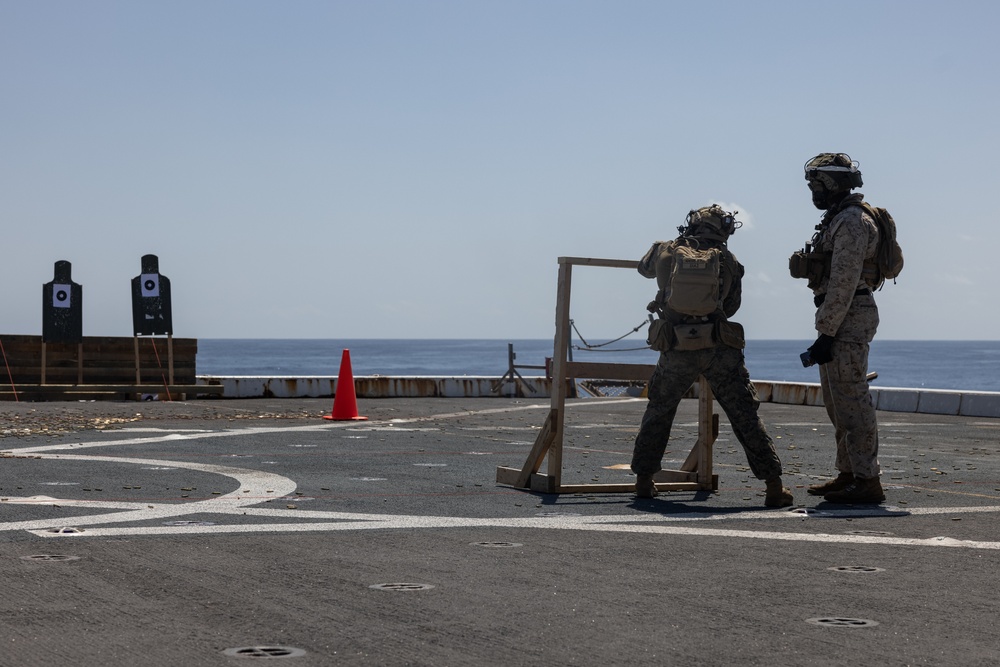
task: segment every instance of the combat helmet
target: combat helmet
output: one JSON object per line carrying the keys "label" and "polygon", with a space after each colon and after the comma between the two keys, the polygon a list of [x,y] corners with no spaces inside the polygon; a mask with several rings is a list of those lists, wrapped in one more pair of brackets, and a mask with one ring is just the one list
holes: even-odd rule
{"label": "combat helmet", "polygon": [[822,153],[807,161],[804,166],[805,177],[807,181],[818,182],[828,191],[832,193],[846,191],[863,186],[862,175],[858,169],[859,164],[844,153]]}
{"label": "combat helmet", "polygon": [[717,204],[691,210],[685,219],[686,225],[678,228],[682,235],[709,238],[725,242],[736,230],[742,226],[742,222],[735,219],[738,211],[730,213]]}

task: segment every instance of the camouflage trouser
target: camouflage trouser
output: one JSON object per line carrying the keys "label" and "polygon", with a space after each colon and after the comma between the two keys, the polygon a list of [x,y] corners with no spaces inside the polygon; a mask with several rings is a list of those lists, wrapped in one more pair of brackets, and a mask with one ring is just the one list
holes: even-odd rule
{"label": "camouflage trouser", "polygon": [[820,366],[820,378],[824,403],[830,419],[834,427],[837,448],[836,467],[838,471],[864,478],[879,477],[877,418],[866,377],[867,373],[869,344],[849,342],[838,339],[834,341],[832,361]]}
{"label": "camouflage trouser", "polygon": [[638,476],[659,472],[678,405],[683,395],[702,374],[706,378],[717,400],[729,419],[736,437],[744,449],[752,472],[759,479],[770,479],[781,475],[782,468],[771,439],[758,415],[759,400],[744,363],[742,350],[720,345],[713,348],[695,351],[668,351],[661,354],[649,386],[649,401],[636,438],[631,468]]}

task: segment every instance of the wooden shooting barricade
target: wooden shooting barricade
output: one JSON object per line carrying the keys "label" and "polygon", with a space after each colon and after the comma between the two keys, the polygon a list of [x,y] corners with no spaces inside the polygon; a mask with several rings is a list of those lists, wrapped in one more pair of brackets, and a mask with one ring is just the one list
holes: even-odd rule
{"label": "wooden shooting barricade", "polygon": [[182,400],[193,395],[222,395],[222,385],[198,385],[196,378],[197,339],[118,337],[83,337],[80,343],[46,343],[40,336],[11,335],[0,337],[4,353],[0,368],[0,400],[69,400],[90,399],[133,400],[144,395],[159,395],[161,400]]}
{"label": "wooden shooting barricade", "polygon": [[[563,443],[566,399],[569,385],[579,378],[593,378],[611,380],[649,381],[655,365],[581,362],[572,362],[567,360],[571,334],[570,305],[572,269],[573,265],[636,269],[637,261],[591,258],[559,257],[556,311],[556,329],[552,370],[551,406],[544,423],[522,468],[498,467],[496,474],[497,483],[542,493],[626,493],[634,491],[634,483],[604,484],[562,484]],[[719,423],[718,415],[713,412],[713,396],[706,380],[699,377],[697,397],[699,402],[698,416],[699,436],[694,446],[679,470],[662,470],[653,476],[658,490],[718,490],[718,476],[713,474],[712,447],[718,435]],[[548,459],[547,473],[538,473],[547,455]]]}

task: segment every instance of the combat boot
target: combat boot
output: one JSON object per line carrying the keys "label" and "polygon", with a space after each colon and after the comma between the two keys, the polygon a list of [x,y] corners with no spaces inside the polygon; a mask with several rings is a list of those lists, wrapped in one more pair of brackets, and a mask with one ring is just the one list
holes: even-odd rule
{"label": "combat boot", "polygon": [[765,481],[766,486],[765,507],[776,508],[791,506],[793,503],[793,496],[790,490],[782,485],[781,477],[777,477]]}
{"label": "combat boot", "polygon": [[877,504],[886,500],[879,478],[860,478],[856,477],[851,484],[842,490],[829,493],[823,497],[825,501],[837,504]]}
{"label": "combat boot", "polygon": [[841,472],[837,478],[828,481],[822,484],[812,485],[807,488],[807,493],[816,496],[824,496],[832,492],[842,490],[854,482],[854,474]]}
{"label": "combat boot", "polygon": [[653,475],[637,475],[635,486],[635,493],[638,498],[654,498],[658,493],[653,480]]}

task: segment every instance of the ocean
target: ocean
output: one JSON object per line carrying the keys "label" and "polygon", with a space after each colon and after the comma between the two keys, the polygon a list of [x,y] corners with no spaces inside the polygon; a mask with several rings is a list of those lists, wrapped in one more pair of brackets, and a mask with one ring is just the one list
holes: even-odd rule
{"label": "ocean", "polygon": [[[523,376],[540,375],[545,371],[522,366],[542,366],[553,353],[552,339],[493,340],[483,339],[429,339],[407,340],[375,339],[338,340],[274,339],[198,339],[197,371],[198,375],[279,377],[336,376],[339,372],[343,349],[348,349],[354,376],[478,376],[501,377],[508,370],[508,345],[512,345],[517,369]],[[873,341],[868,370],[879,374],[872,386],[1000,392],[1000,341]],[[818,382],[818,368],[802,368],[799,357],[812,340],[749,340],[745,351],[747,366],[753,379],[794,382]],[[658,354],[627,340],[598,349],[590,348],[574,339],[571,354],[574,360],[655,364]]]}

